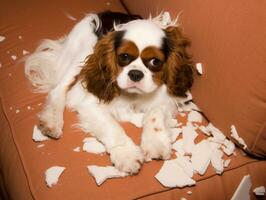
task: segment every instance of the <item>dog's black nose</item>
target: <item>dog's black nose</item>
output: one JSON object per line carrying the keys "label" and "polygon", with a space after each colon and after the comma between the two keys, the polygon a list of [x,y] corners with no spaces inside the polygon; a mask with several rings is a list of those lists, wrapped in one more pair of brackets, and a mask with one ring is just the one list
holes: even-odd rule
{"label": "dog's black nose", "polygon": [[138,70],[130,70],[128,74],[131,80],[135,82],[137,82],[141,80],[144,76],[143,72]]}

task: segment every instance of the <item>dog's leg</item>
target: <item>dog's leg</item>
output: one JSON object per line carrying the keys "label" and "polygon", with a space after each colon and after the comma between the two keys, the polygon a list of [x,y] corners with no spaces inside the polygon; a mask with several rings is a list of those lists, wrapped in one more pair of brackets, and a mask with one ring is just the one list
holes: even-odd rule
{"label": "dog's leg", "polygon": [[140,148],[128,137],[123,129],[120,125],[107,110],[104,106],[90,100],[86,99],[79,103],[77,110],[79,114],[80,122],[81,127],[87,132],[89,132],[105,145],[108,153],[110,153],[111,160],[115,167],[122,171],[134,174],[138,172],[144,159]]}
{"label": "dog's leg", "polygon": [[169,112],[165,111],[165,107],[158,107],[154,108],[147,113],[144,118],[143,123],[143,129],[141,143],[141,147],[144,153],[145,157],[146,160],[155,159],[169,159],[171,155],[171,150],[170,127],[168,127],[169,122],[169,116],[170,118]]}
{"label": "dog's leg", "polygon": [[59,55],[56,62],[57,68],[56,76],[58,80],[56,87],[49,92],[44,109],[43,110],[40,115],[40,122],[39,127],[42,132],[43,133],[54,138],[58,138],[62,135],[63,121],[63,114],[65,106],[66,100],[66,94],[68,90],[68,86],[74,81],[75,76],[79,73],[81,69],[80,65],[82,65],[87,56],[93,53],[93,48],[97,41],[97,37],[94,30],[98,28],[98,17],[95,15],[88,15],[77,24],[74,27],[66,39],[62,47],[62,50]]}

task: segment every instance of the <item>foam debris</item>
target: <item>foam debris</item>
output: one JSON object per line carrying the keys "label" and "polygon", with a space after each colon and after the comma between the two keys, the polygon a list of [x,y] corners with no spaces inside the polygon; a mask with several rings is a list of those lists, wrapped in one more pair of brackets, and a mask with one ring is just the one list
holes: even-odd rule
{"label": "foam debris", "polygon": [[224,160],[224,167],[227,168],[231,162],[231,159],[226,159],[228,160]]}
{"label": "foam debris", "polygon": [[65,167],[58,166],[55,166],[51,167],[45,171],[45,179],[47,186],[51,188],[53,185],[57,184],[59,178],[65,169]]}
{"label": "foam debris", "polygon": [[196,67],[197,71],[201,76],[203,73],[202,63],[196,63]]}
{"label": "foam debris", "polygon": [[86,138],[82,141],[84,142],[83,147],[83,151],[85,151],[89,153],[93,153],[98,154],[106,152],[106,150],[103,144],[99,142],[96,138],[92,137],[88,137],[90,138]]}
{"label": "foam debris", "polygon": [[87,166],[89,173],[94,177],[97,184],[98,185],[100,185],[106,181],[107,179],[111,178],[115,178],[128,176],[128,174],[124,172],[119,171],[119,170],[112,166],[107,166],[105,167],[93,165],[89,165],[91,166]]}
{"label": "foam debris", "polygon": [[76,152],[80,152],[80,147],[77,147],[72,149],[74,150],[72,151]]}
{"label": "foam debris", "polygon": [[202,116],[199,112],[192,110],[188,115],[188,122],[202,122],[203,117]]}
{"label": "foam debris", "polygon": [[182,133],[183,137],[183,148],[186,153],[191,153],[195,145],[194,141],[198,135],[198,134],[195,130],[192,124],[190,123],[188,123],[186,127],[185,125],[183,128],[183,132],[182,130],[183,134]]}
{"label": "foam debris", "polygon": [[32,138],[35,142],[39,142],[44,141],[49,139],[47,136],[43,135],[36,125],[35,125],[33,129],[33,133]]}
{"label": "foam debris", "polygon": [[265,187],[263,186],[258,186],[260,187],[257,187],[252,191],[256,194],[254,195],[261,196],[265,196]]}
{"label": "foam debris", "polygon": [[0,42],[3,42],[6,38],[5,37],[0,35]]}
{"label": "foam debris", "polygon": [[247,147],[247,146],[244,140],[242,139],[244,138],[239,137],[239,136],[237,132],[236,128],[233,124],[231,127],[231,137],[238,141],[239,143],[239,144],[243,145],[243,148],[246,149]]}
{"label": "foam debris", "polygon": [[159,172],[155,175],[155,177],[160,183],[166,187],[178,187],[191,186],[196,184],[196,182],[187,175],[181,167],[177,164],[176,160],[166,160],[163,165]]}
{"label": "foam debris", "polygon": [[206,127],[212,135],[214,138],[216,142],[223,143],[226,138],[226,136],[217,128],[211,123],[209,123],[207,127]]}
{"label": "foam debris", "polygon": [[172,146],[172,150],[173,148],[178,154],[179,155],[185,155],[185,151],[183,149],[183,139],[181,139],[177,140]]}
{"label": "foam debris", "polygon": [[223,154],[223,152],[222,151],[218,149],[214,149],[211,157],[211,163],[217,174],[221,175],[223,173],[224,169],[224,162],[222,158]]}
{"label": "foam debris", "polygon": [[14,60],[18,59],[17,58],[17,56],[15,55],[11,55],[11,59]]}
{"label": "foam debris", "polygon": [[239,185],[233,195],[231,199],[232,200],[248,200],[250,199],[250,195],[249,192],[251,188],[251,184],[252,186],[250,175],[247,175],[243,177]]}

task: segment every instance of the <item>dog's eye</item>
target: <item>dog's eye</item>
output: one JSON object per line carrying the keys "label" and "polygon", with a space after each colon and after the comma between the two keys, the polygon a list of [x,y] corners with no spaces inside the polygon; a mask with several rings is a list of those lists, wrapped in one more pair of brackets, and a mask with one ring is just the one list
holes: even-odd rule
{"label": "dog's eye", "polygon": [[132,60],[132,56],[128,55],[130,54],[123,53],[119,55],[118,56],[118,60],[120,65],[123,66],[128,65]]}
{"label": "dog's eye", "polygon": [[162,61],[156,58],[154,58],[149,61],[149,65],[152,67],[160,67],[162,65]]}

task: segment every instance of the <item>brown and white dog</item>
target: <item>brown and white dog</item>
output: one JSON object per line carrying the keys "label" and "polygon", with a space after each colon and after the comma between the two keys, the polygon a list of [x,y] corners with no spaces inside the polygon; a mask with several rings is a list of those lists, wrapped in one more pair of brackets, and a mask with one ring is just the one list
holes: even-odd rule
{"label": "brown and white dog", "polygon": [[[135,16],[128,16],[125,21],[116,14],[109,13],[109,17],[103,13],[99,15],[92,14],[88,15],[78,23],[66,37],[58,40],[44,40],[34,53],[27,58],[25,65],[25,74],[39,92],[49,92],[44,109],[40,114],[40,123],[39,127],[43,133],[57,139],[62,135],[63,121],[63,114],[65,105],[71,109],[77,111],[79,116],[79,125],[84,131],[89,132],[105,145],[113,163],[118,169],[132,174],[138,172],[144,159],[169,159],[171,152],[171,133],[170,129],[176,122],[173,118],[177,112],[177,104],[184,102],[187,96],[187,92],[193,84],[193,70],[191,57],[187,53],[186,48],[189,44],[189,40],[183,36],[182,32],[175,22],[169,18],[168,13],[164,13],[154,18],[144,19],[139,19]],[[143,129],[140,147],[135,144],[126,134],[118,121],[128,121]],[[121,23],[108,27],[105,19]],[[118,18],[108,18],[113,16]]]}

